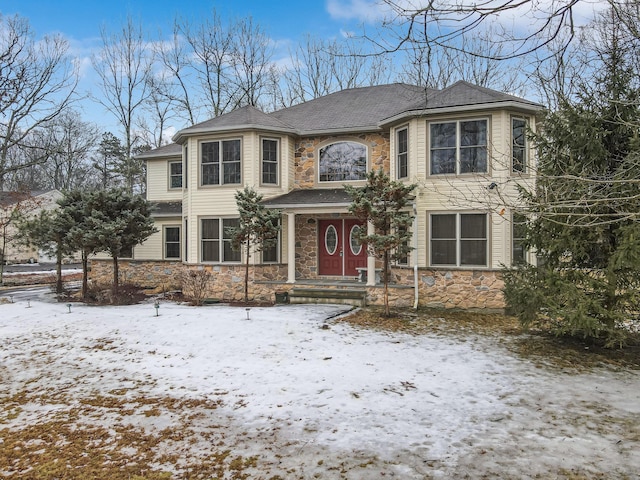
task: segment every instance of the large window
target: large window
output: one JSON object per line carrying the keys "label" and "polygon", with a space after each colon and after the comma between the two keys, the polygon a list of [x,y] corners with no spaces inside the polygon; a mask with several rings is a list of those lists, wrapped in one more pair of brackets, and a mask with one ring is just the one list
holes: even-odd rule
{"label": "large window", "polygon": [[164,226],[164,259],[180,259],[180,226]]}
{"label": "large window", "polygon": [[177,189],[182,188],[183,181],[182,173],[183,169],[183,165],[182,161],[177,161],[175,162],[169,162],[169,185],[171,189]]}
{"label": "large window", "polygon": [[261,146],[262,144],[262,184],[278,185],[278,164],[279,160],[278,147],[279,143],[278,140],[272,139],[262,139]]}
{"label": "large window", "polygon": [[396,157],[397,178],[408,178],[408,128],[404,128],[397,131],[396,136]]}
{"label": "large window", "polygon": [[512,148],[512,172],[527,173],[527,156],[526,133],[526,120],[522,118],[513,117],[511,126]]}
{"label": "large window", "polygon": [[237,184],[241,184],[241,143],[239,139],[207,142],[201,143],[201,185],[216,185]]}
{"label": "large window", "polygon": [[212,218],[201,220],[201,230],[200,234],[201,240],[201,260],[204,262],[240,262],[240,251],[234,251],[231,246],[231,236],[229,230],[238,226],[238,219],[227,219]]}
{"label": "large window", "polygon": [[488,123],[486,119],[479,120],[457,121],[430,124],[430,175],[447,174],[487,173],[487,128]]}
{"label": "large window", "polygon": [[487,214],[431,214],[430,242],[431,248],[431,266],[487,266],[487,240],[488,236],[487,229]]}
{"label": "large window", "polygon": [[367,169],[367,146],[356,142],[345,141],[331,144],[321,148],[319,151],[319,182],[335,182],[365,180]]}

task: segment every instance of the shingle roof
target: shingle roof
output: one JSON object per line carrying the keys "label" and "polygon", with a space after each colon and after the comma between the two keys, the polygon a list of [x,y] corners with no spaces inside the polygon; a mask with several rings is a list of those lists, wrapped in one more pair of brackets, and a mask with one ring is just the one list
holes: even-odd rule
{"label": "shingle roof", "polygon": [[385,118],[398,114],[413,106],[420,100],[424,101],[427,95],[434,91],[406,84],[396,83],[394,84],[348,89],[274,112],[270,115],[296,127],[301,134],[306,134],[336,130],[346,131],[353,130],[375,130],[379,128],[378,123]]}
{"label": "shingle roof", "polygon": [[347,205],[352,203],[352,199],[344,189],[298,189],[282,195],[263,200],[261,203],[268,207],[277,208],[282,208],[294,206],[300,207],[320,205]]}
{"label": "shingle roof", "polygon": [[513,95],[507,94],[483,87],[478,86],[465,81],[459,81],[454,84],[442,90],[434,92],[428,99],[425,107],[429,109],[434,108],[446,108],[482,104],[489,104],[501,102],[517,102],[532,106],[538,106],[538,104]]}
{"label": "shingle roof", "polygon": [[156,148],[140,154],[136,155],[136,158],[140,159],[173,156],[181,156],[182,152],[182,146],[176,143],[172,143],[167,145]]}
{"label": "shingle roof", "polygon": [[176,142],[180,142],[184,136],[206,132],[258,129],[285,132],[302,136],[311,135],[381,130],[386,123],[419,114],[424,111],[471,106],[477,107],[510,102],[525,108],[534,110],[542,107],[536,103],[518,97],[475,85],[464,81],[460,81],[440,91],[399,83],[349,89],[331,94],[267,114],[251,106],[246,106],[182,130],[173,137]]}
{"label": "shingle roof", "polygon": [[214,131],[238,129],[260,129],[284,131],[295,133],[295,129],[292,126],[282,122],[274,116],[267,114],[252,106],[245,106],[230,112],[197,124],[182,130],[175,135],[174,139],[178,140],[181,136],[206,131]]}

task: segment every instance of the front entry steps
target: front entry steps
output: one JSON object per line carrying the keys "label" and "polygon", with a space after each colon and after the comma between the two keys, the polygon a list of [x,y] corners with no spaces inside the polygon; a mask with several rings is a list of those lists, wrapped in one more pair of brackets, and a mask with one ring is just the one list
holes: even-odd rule
{"label": "front entry steps", "polygon": [[311,303],[338,304],[342,304],[365,307],[366,303],[367,292],[363,289],[356,289],[352,288],[346,289],[332,289],[310,288],[294,288],[289,293],[289,302],[298,304]]}

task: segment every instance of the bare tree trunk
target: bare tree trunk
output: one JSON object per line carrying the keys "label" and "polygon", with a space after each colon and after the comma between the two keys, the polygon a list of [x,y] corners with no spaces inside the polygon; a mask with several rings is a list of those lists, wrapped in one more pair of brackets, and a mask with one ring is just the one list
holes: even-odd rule
{"label": "bare tree trunk", "polygon": [[244,289],[245,299],[244,297],[245,304],[248,304],[248,286],[249,270],[250,248],[250,241],[251,240],[247,239],[246,250],[247,251],[246,255],[245,276],[245,282]]}
{"label": "bare tree trunk", "polygon": [[113,282],[112,291],[115,301],[115,297],[118,295],[119,283],[119,270],[118,257],[114,255],[113,260]]}
{"label": "bare tree trunk", "polygon": [[83,299],[85,299],[87,295],[88,289],[88,256],[87,252],[83,250],[82,253],[82,271],[83,269],[82,278],[82,285],[81,294]]}
{"label": "bare tree trunk", "polygon": [[59,297],[63,293],[62,271],[62,253],[60,248],[58,246],[56,254],[56,293]]}

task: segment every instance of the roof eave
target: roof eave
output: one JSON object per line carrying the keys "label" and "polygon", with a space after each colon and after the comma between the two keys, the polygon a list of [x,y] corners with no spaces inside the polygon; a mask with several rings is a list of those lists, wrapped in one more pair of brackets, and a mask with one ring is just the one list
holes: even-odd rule
{"label": "roof eave", "polygon": [[177,132],[171,139],[176,143],[180,143],[184,138],[201,134],[222,133],[231,133],[250,130],[257,130],[290,134],[297,135],[297,130],[290,128],[269,126],[258,124],[245,124],[243,125],[238,125],[223,127],[211,127],[189,128]]}
{"label": "roof eave", "polygon": [[542,105],[528,103],[515,101],[501,101],[495,102],[466,105],[449,106],[445,107],[427,108],[409,110],[382,120],[379,124],[380,128],[411,118],[430,115],[453,113],[460,113],[472,111],[490,110],[497,109],[510,109],[530,112],[534,114],[538,113],[543,109]]}

